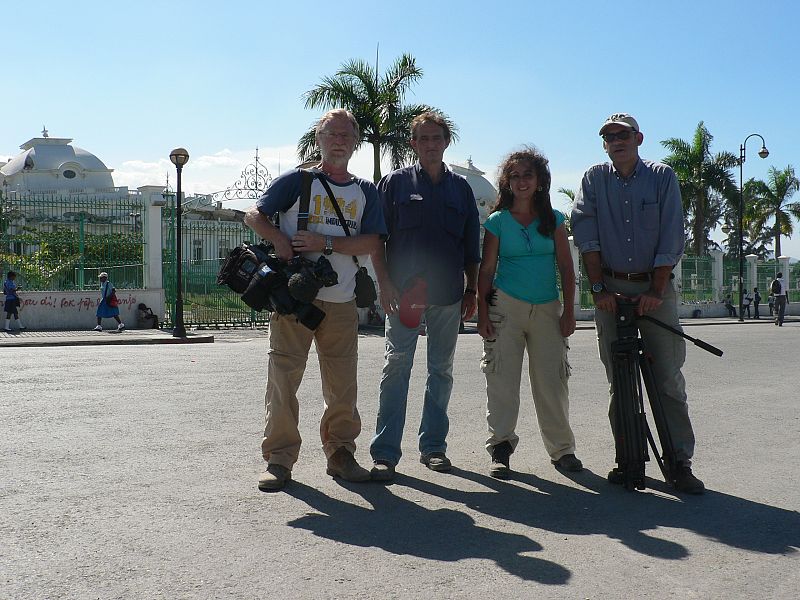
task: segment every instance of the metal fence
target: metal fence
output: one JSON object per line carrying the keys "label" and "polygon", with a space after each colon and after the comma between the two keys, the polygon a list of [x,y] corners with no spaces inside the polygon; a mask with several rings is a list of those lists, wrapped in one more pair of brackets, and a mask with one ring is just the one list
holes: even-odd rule
{"label": "metal fence", "polygon": [[[182,251],[183,259],[182,270],[184,319],[185,325],[206,326],[254,326],[268,323],[268,313],[252,311],[230,288],[216,284],[216,278],[222,263],[232,249],[246,241],[252,243],[259,241],[256,235],[241,222],[219,221],[193,219],[192,213],[183,213],[182,220]],[[176,296],[175,215],[174,204],[169,204],[162,212],[162,229],[166,242],[164,246],[163,280],[166,302],[166,325],[171,326],[173,322]]]}
{"label": "metal fence", "polygon": [[714,284],[713,269],[714,259],[709,256],[684,256],[681,262],[681,280],[678,285],[679,293],[683,302],[690,303],[707,301],[713,298]]}
{"label": "metal fence", "polygon": [[117,288],[142,288],[143,276],[143,232],[145,212],[139,199],[131,196],[121,196],[117,198],[69,197],[35,195],[4,198],[0,205],[0,262],[3,272],[16,271],[21,286],[27,290],[70,291],[97,287],[98,273],[105,270]]}

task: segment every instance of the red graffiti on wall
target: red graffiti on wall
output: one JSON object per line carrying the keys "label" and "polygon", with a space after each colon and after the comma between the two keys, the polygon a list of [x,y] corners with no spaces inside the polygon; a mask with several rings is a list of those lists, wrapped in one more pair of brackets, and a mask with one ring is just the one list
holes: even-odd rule
{"label": "red graffiti on wall", "polygon": [[[81,298],[56,295],[47,295],[39,298],[28,298],[20,297],[21,304],[21,308],[41,306],[39,307],[48,307],[52,309],[83,311],[95,311],[100,302],[100,298],[94,298],[87,296]],[[123,295],[118,293],[119,306],[122,311],[135,307],[138,303],[137,298],[131,294]]]}

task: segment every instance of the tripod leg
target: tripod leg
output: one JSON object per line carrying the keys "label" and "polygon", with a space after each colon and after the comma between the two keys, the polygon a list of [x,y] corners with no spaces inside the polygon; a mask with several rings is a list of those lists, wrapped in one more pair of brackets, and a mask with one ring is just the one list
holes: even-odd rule
{"label": "tripod leg", "polygon": [[677,462],[672,438],[659,392],[655,383],[655,378],[650,356],[643,352],[639,358],[639,365],[651,407],[653,418],[661,445],[662,451],[660,458],[651,433],[650,439],[653,450],[666,481],[671,484],[675,482],[672,472]]}
{"label": "tripod leg", "polygon": [[645,489],[645,463],[648,459],[647,452],[647,443],[644,429],[646,425],[641,394],[636,344],[617,341],[612,345],[614,406],[616,427],[615,436],[618,467],[624,477],[624,484],[627,489]]}

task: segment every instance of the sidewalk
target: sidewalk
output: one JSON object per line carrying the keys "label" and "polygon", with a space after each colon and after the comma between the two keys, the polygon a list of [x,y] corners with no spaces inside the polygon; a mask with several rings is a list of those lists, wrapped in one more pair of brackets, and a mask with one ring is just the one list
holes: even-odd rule
{"label": "sidewalk", "polygon": [[[26,330],[19,332],[15,329],[11,334],[0,329],[0,347],[46,347],[69,346],[122,345],[170,344],[214,343],[214,336],[205,331],[195,332],[187,332],[187,338],[173,338],[171,330],[151,329],[145,330],[127,329],[120,333],[115,330],[106,330],[102,332],[89,331],[46,331]],[[774,321],[768,317],[757,320],[748,318],[742,323],[731,317],[684,319],[680,323],[684,328],[697,326],[757,324],[764,325],[772,325]],[[359,334],[373,336],[383,336],[383,328],[374,326],[360,326]],[[576,330],[594,330],[594,321],[577,321]],[[477,334],[477,325],[473,322],[466,322],[464,334]],[[798,323],[800,319],[787,317],[784,324]],[[219,330],[221,334],[228,330]]]}
{"label": "sidewalk", "polygon": [[187,338],[174,338],[170,330],[152,329],[127,329],[121,332],[111,329],[100,332],[91,330],[85,331],[32,331],[27,329],[20,332],[15,328],[11,334],[0,329],[0,347],[47,347],[70,346],[121,345],[170,344],[205,343],[214,343],[214,335],[187,332]]}

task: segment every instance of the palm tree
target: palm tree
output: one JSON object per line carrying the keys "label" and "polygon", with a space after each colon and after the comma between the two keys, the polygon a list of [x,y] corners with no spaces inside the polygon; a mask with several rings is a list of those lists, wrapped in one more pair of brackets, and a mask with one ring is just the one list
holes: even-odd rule
{"label": "palm tree", "polygon": [[[746,195],[752,197],[752,202],[748,204],[746,214],[748,226],[754,231],[767,231],[774,239],[775,258],[781,256],[781,235],[791,237],[793,230],[793,225],[791,216],[800,219],[800,202],[789,202],[794,193],[800,189],[800,181],[797,177],[792,166],[788,165],[785,169],[779,170],[773,166],[769,169],[767,182],[752,179],[747,182],[744,189]],[[766,225],[770,218],[774,220],[772,226],[768,229]]]}
{"label": "palm tree", "polygon": [[738,158],[728,151],[712,155],[710,149],[713,137],[701,121],[698,125],[691,143],[678,138],[670,138],[660,143],[672,153],[663,160],[673,168],[678,178],[687,222],[688,239],[687,244],[695,255],[704,255],[713,244],[709,234],[723,218],[726,203],[733,203],[737,201],[737,189],[730,170],[738,164]]}
{"label": "palm tree", "polygon": [[[570,199],[570,205],[571,209],[574,205],[575,199],[575,191],[571,189],[563,187],[560,187],[557,191],[562,194],[566,196]],[[572,235],[571,226],[570,214],[568,211],[565,215],[565,219],[564,224],[568,235]]]}
{"label": "palm tree", "polygon": [[[362,59],[353,59],[343,64],[334,76],[324,77],[318,85],[304,94],[305,107],[309,109],[345,108],[353,113],[361,128],[361,138],[358,145],[364,142],[372,144],[374,168],[373,178],[376,183],[381,179],[381,157],[388,155],[393,169],[413,161],[414,154],[410,144],[410,123],[416,116],[436,108],[423,104],[403,104],[404,97],[411,85],[422,77],[423,72],[416,64],[413,56],[405,54],[392,64],[379,80],[378,71]],[[315,124],[298,140],[297,151],[302,161],[319,159],[319,150],[316,146]],[[456,140],[455,125],[445,116]]]}

